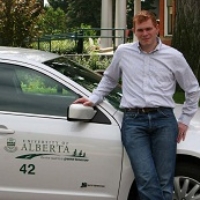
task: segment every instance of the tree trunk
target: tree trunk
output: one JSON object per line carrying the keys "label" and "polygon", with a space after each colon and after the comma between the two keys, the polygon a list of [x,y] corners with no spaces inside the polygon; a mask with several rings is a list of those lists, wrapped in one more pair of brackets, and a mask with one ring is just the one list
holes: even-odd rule
{"label": "tree trunk", "polygon": [[172,40],[172,46],[173,46],[184,54],[185,57],[192,69],[194,73],[199,81],[200,83],[200,19],[200,1],[198,0],[176,0],[176,12],[175,23],[175,27]]}

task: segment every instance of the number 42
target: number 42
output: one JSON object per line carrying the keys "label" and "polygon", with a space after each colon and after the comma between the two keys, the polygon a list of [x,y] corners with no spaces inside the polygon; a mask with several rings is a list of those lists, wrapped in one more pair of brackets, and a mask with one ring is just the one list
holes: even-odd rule
{"label": "number 42", "polygon": [[30,164],[26,165],[28,164],[23,164],[19,170],[20,171],[24,173],[25,174],[31,175],[35,175],[35,165],[34,164]]}

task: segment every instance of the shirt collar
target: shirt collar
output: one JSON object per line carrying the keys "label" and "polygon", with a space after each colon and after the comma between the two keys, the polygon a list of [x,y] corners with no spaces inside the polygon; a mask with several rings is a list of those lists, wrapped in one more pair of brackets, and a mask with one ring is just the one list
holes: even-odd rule
{"label": "shirt collar", "polygon": [[[148,53],[153,53],[160,50],[162,45],[162,42],[160,38],[158,37],[157,36],[157,41],[158,43],[154,50]],[[139,41],[138,41],[136,42],[135,43],[136,47],[137,45],[137,51],[138,49],[141,54],[143,52],[140,46]]]}

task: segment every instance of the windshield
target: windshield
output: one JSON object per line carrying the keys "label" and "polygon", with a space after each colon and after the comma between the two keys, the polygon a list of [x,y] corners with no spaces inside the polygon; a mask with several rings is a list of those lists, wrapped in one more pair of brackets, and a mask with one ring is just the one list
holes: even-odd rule
{"label": "windshield", "polygon": [[[91,92],[96,88],[98,84],[101,79],[101,75],[99,75],[88,69],[82,66],[67,58],[63,57],[60,57],[53,60],[48,61],[43,64],[45,64],[55,69],[61,73],[68,77],[82,86]],[[121,88],[122,87],[118,86],[112,91],[110,93],[106,98],[116,109],[119,109],[120,100],[122,95]]]}

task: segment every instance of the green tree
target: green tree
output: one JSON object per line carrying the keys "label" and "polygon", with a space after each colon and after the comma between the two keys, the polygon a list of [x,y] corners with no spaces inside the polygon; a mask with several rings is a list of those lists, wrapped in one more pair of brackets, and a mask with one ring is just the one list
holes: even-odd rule
{"label": "green tree", "polygon": [[23,46],[23,43],[26,38],[30,39],[38,35],[38,31],[36,25],[35,27],[38,17],[42,11],[42,6],[40,2],[36,0],[0,0],[0,33],[1,45],[10,46]]}
{"label": "green tree", "polygon": [[55,10],[59,8],[62,9],[66,14],[68,5],[68,0],[48,0],[49,3],[51,7],[53,7]]}
{"label": "green tree", "polygon": [[46,9],[45,7],[45,13],[42,15],[40,15],[38,22],[39,29],[41,30],[43,34],[50,34],[61,33],[66,32],[66,16],[64,12],[64,11],[59,8],[55,9],[51,7],[47,7]]}
{"label": "green tree", "polygon": [[101,7],[101,0],[68,0],[67,17],[67,27],[70,28],[80,27],[82,23],[83,24],[88,24],[92,26],[93,28],[100,27],[100,23]]}
{"label": "green tree", "polygon": [[200,83],[200,50],[199,46],[200,42],[200,19],[199,21],[200,15],[200,1],[194,0],[177,0],[175,26],[172,39],[172,45],[183,53],[185,57],[199,81]]}

